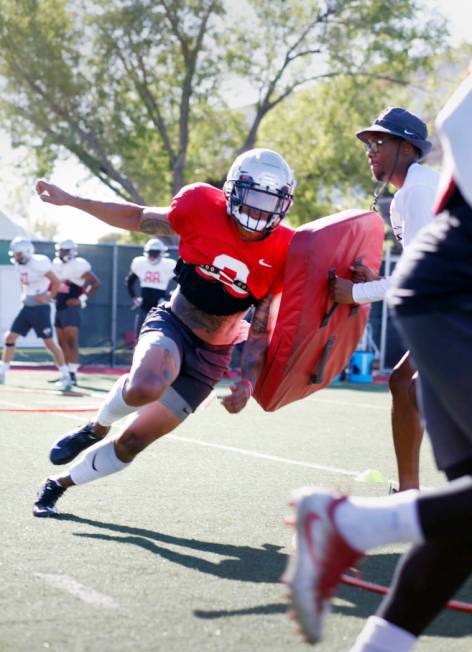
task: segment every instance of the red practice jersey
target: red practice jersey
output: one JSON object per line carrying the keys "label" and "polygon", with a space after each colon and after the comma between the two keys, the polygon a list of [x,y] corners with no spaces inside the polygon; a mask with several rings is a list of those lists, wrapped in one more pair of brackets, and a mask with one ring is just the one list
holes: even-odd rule
{"label": "red practice jersey", "polygon": [[[270,291],[274,294],[282,290],[283,274],[289,244],[294,232],[289,226],[280,225],[263,239],[254,241],[242,241],[233,217],[227,215],[227,200],[223,191],[205,183],[197,183],[184,187],[173,199],[169,216],[170,225],[181,237],[179,254],[186,268],[192,267],[193,282],[186,284],[179,279],[184,293],[194,305],[213,314],[230,314],[244,309],[263,297]],[[193,287],[203,280],[201,298],[197,299]],[[208,293],[213,294],[215,301],[207,301]],[[222,289],[227,299],[222,302]]]}

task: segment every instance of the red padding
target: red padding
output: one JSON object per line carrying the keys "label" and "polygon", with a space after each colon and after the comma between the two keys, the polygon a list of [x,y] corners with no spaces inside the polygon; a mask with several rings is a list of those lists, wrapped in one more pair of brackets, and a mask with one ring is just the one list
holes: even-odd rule
{"label": "red padding", "polygon": [[[284,279],[284,287],[265,363],[256,386],[254,396],[264,410],[273,411],[289,403],[303,398],[327,385],[346,365],[361,337],[367,322],[370,308],[368,304],[354,308],[349,305],[339,305],[329,317],[333,305],[328,296],[329,272],[341,277],[350,278],[352,273],[349,268],[357,260],[378,272],[381,263],[384,234],[384,222],[377,213],[358,210],[348,210],[304,225],[297,230],[290,244]],[[322,327],[323,318],[328,322]]]}

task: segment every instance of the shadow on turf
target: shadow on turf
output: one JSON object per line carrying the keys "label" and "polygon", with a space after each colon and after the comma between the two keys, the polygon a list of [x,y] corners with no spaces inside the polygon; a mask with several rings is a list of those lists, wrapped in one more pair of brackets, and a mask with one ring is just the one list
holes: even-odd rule
{"label": "shadow on turf", "polygon": [[[258,583],[278,583],[286,565],[287,554],[280,552],[283,547],[265,543],[260,548],[217,543],[179,537],[146,529],[88,519],[69,514],[61,514],[58,519],[90,526],[126,536],[97,533],[74,533],[74,536],[136,546],[174,563],[197,571],[226,579]],[[333,612],[344,614],[364,619],[375,612],[382,598],[376,594],[344,585],[340,585],[335,595],[345,603],[333,605]],[[364,560],[361,567],[363,579],[388,586],[399,558],[399,554],[373,554]],[[427,631],[428,636],[462,637],[470,635],[469,615],[449,610],[445,610]],[[194,610],[195,616],[202,619],[214,619],[233,616],[262,615],[285,613],[286,603],[271,603],[269,604],[232,610]],[[212,562],[189,554],[179,553],[156,543],[182,547],[195,551],[207,552],[227,557],[219,562]]]}
{"label": "shadow on turf", "polygon": [[[279,551],[283,548],[270,544],[263,544],[261,548],[216,543],[178,537],[150,530],[97,521],[68,514],[61,514],[57,518],[64,520],[93,526],[100,529],[118,533],[125,536],[114,536],[110,534],[86,533],[74,533],[75,536],[106,541],[115,541],[119,543],[137,546],[168,560],[200,572],[223,578],[249,582],[274,583],[278,581],[285,567],[287,556]],[[156,542],[185,548],[195,551],[207,552],[227,557],[218,562],[212,562],[196,556],[175,551],[157,544]]]}
{"label": "shadow on turf", "polygon": [[107,393],[111,390],[108,388],[102,388],[91,385],[85,385],[81,383],[78,383],[77,387],[81,389],[85,389],[99,393]]}

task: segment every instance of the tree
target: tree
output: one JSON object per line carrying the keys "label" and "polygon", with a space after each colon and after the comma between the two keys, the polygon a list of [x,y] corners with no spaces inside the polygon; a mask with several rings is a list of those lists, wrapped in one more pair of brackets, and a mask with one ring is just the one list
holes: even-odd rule
{"label": "tree", "polygon": [[27,221],[29,227],[31,231],[39,235],[46,240],[52,241],[56,240],[58,235],[59,229],[59,225],[55,222],[50,221],[43,218],[29,218]]}
{"label": "tree", "polygon": [[97,238],[97,244],[116,244],[121,243],[127,241],[122,239],[123,237],[121,233],[116,232],[109,232]]}
{"label": "tree", "polygon": [[398,87],[381,80],[372,80],[367,89],[359,79],[348,76],[341,76],[333,79],[325,80],[316,87],[304,90],[273,111],[262,126],[260,132],[261,143],[284,154],[294,169],[297,180],[294,204],[289,215],[291,225],[297,225],[348,207],[368,208],[372,201],[373,186],[370,171],[362,144],[355,136],[355,132],[369,124],[380,111],[390,104],[407,104],[398,101]]}
{"label": "tree", "polygon": [[[60,0],[0,0],[0,71],[4,80],[0,105],[4,121],[17,144],[25,144],[36,153],[39,171],[45,171],[64,150],[74,154],[89,171],[122,197],[141,203],[164,202],[188,180],[196,177],[221,181],[234,154],[257,145],[261,126],[271,112],[299,90],[320,80],[345,75],[371,85],[374,79],[388,79],[393,83],[406,84],[412,71],[428,65],[428,59],[440,44],[445,31],[439,19],[427,16],[416,0],[290,0],[251,0],[238,4],[241,14],[234,17],[234,4],[220,0],[85,0],[78,4]],[[245,111],[228,111],[222,90],[224,80],[243,78],[258,92],[254,106]]]}
{"label": "tree", "polygon": [[[432,58],[435,75],[430,76],[421,71],[414,75],[411,84],[404,86],[379,78],[373,79],[366,85],[363,79],[355,76],[345,75],[324,80],[316,86],[300,92],[276,108],[264,122],[259,132],[259,143],[277,150],[286,156],[296,173],[297,185],[294,204],[289,215],[290,222],[296,225],[348,207],[368,208],[372,202],[375,186],[362,144],[355,136],[355,132],[370,124],[376,115],[389,106],[404,106],[421,116],[429,125],[429,136],[433,141],[432,155],[428,157],[428,163],[439,167],[441,160],[441,150],[435,134],[434,119],[447,96],[454,91],[464,74],[472,52],[472,46],[445,50]],[[384,192],[390,194],[386,187]]]}

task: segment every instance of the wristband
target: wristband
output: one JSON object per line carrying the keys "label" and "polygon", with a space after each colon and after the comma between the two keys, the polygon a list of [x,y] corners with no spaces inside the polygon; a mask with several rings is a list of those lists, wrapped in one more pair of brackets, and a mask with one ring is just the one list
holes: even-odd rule
{"label": "wristband", "polygon": [[250,396],[252,396],[254,392],[254,388],[252,383],[249,379],[245,378],[244,378],[240,380],[240,383],[243,383],[248,386],[250,392]]}

